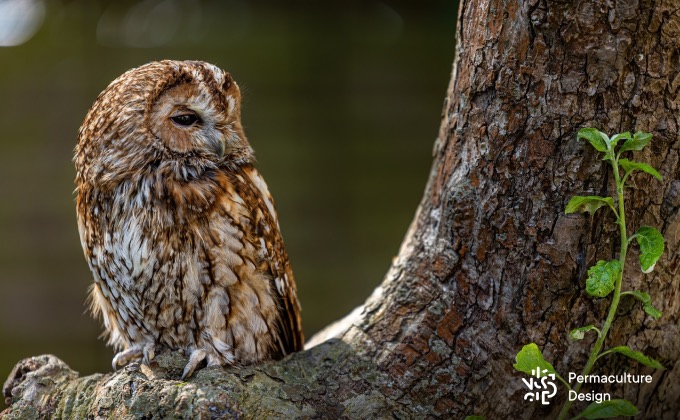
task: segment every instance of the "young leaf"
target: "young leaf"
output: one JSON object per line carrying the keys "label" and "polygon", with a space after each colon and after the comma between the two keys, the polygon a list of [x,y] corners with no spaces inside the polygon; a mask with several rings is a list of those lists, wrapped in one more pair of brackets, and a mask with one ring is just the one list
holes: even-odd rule
{"label": "young leaf", "polygon": [[615,399],[611,400],[603,401],[600,403],[592,403],[575,418],[585,417],[587,419],[595,419],[608,418],[622,416],[634,416],[639,414],[639,410],[629,401],[622,399]]}
{"label": "young leaf", "polygon": [[618,260],[614,260],[607,262],[600,260],[597,264],[588,270],[588,277],[586,281],[586,291],[589,295],[602,298],[606,296],[612,292],[615,286],[616,281],[620,275],[621,271],[621,265]]}
{"label": "young leaf", "polygon": [[649,294],[644,292],[636,291],[630,291],[625,293],[633,296],[643,304],[643,310],[649,315],[656,319],[661,318],[662,312],[655,308],[651,303],[651,298]]}
{"label": "young leaf", "polygon": [[531,343],[524,346],[520,352],[516,354],[516,363],[512,366],[519,371],[531,375],[533,370],[538,368],[540,371],[546,370],[550,373],[557,374],[553,366],[543,358],[541,351],[535,343]]}
{"label": "young leaf", "polygon": [[644,355],[643,353],[631,349],[627,346],[619,346],[609,349],[606,353],[614,352],[623,354],[647,366],[651,367],[655,369],[665,369],[661,363],[656,360]]}
{"label": "young leaf", "polygon": [[620,154],[626,151],[637,150],[642,150],[650,141],[652,137],[651,133],[640,132],[636,132],[632,139],[627,140],[619,150],[619,154]]}
{"label": "young leaf", "polygon": [[621,139],[632,140],[632,136],[631,136],[630,132],[625,132],[623,133],[617,134],[613,136],[610,140],[611,148],[613,149]]}
{"label": "young leaf", "polygon": [[640,248],[640,254],[639,258],[641,267],[643,273],[648,273],[652,271],[657,261],[660,257],[664,250],[664,241],[663,237],[659,231],[652,227],[646,226],[641,226],[638,231],[636,238]]}
{"label": "young leaf", "polygon": [[585,333],[591,330],[595,330],[598,331],[596,327],[593,324],[582,327],[581,327],[571,330],[569,334],[571,338],[576,340],[580,340],[584,338]]}
{"label": "young leaf", "polygon": [[661,181],[663,180],[661,175],[654,168],[647,164],[639,162],[631,161],[627,159],[622,158],[617,162],[622,166],[624,170],[628,173],[638,170],[648,173],[656,178]]}
{"label": "young leaf", "polygon": [[573,213],[577,211],[582,213],[584,212],[588,212],[592,215],[598,209],[603,206],[608,205],[613,208],[614,206],[614,202],[612,197],[588,196],[574,196],[567,205],[565,209],[565,214]]}
{"label": "young leaf", "polygon": [[577,138],[580,139],[584,139],[588,140],[593,147],[598,151],[603,152],[607,152],[608,148],[609,139],[602,133],[598,130],[594,128],[584,128],[578,131]]}
{"label": "young leaf", "polygon": [[649,294],[645,292],[635,291],[627,291],[623,293],[622,292],[622,296],[626,294],[631,295],[644,304],[645,303],[649,303],[651,302],[651,298]]}
{"label": "young leaf", "polygon": [[663,313],[656,308],[650,303],[648,304],[643,304],[643,310],[649,315],[655,319],[659,319],[662,315]]}

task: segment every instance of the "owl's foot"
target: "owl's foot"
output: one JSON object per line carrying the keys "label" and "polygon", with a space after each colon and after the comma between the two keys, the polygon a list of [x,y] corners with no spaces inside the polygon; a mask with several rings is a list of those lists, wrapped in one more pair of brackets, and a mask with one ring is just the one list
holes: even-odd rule
{"label": "owl's foot", "polygon": [[115,372],[119,366],[124,366],[133,361],[141,359],[143,355],[143,350],[141,346],[133,346],[121,352],[117,353],[114,357],[112,361],[112,367]]}
{"label": "owl's foot", "polygon": [[140,345],[135,345],[115,355],[112,361],[112,365],[114,372],[118,367],[128,365],[130,362],[142,360],[144,364],[149,365],[155,356],[155,345],[152,343],[148,343],[142,346]]}
{"label": "owl's foot", "polygon": [[181,376],[181,380],[185,380],[187,377],[191,376],[194,371],[199,364],[204,360],[205,360],[208,354],[207,350],[201,349],[197,349],[192,351],[189,357],[189,360],[186,365]]}
{"label": "owl's foot", "polygon": [[143,347],[142,351],[143,355],[143,362],[148,366],[155,356],[155,345],[152,343],[148,343]]}
{"label": "owl's foot", "polygon": [[231,349],[228,345],[224,344],[224,353],[218,355],[217,353],[201,348],[192,350],[189,356],[189,360],[184,369],[181,379],[184,380],[193,374],[198,365],[205,360],[207,360],[207,367],[218,366],[222,366],[234,363],[235,358]]}

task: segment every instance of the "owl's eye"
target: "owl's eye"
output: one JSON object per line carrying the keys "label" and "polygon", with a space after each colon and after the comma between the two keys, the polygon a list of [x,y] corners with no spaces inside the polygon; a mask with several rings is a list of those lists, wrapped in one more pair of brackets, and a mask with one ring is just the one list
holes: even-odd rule
{"label": "owl's eye", "polygon": [[188,114],[183,114],[171,117],[171,120],[175,123],[181,126],[190,126],[200,121],[200,119],[196,114],[190,113]]}

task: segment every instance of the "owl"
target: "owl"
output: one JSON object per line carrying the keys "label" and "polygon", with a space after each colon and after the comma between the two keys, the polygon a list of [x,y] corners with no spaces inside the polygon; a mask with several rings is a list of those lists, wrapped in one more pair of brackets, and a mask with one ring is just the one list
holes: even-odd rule
{"label": "owl", "polygon": [[78,228],[86,260],[94,276],[90,296],[93,315],[101,315],[109,342],[118,352],[112,360],[113,369],[139,359],[148,364],[160,348],[180,349],[189,357],[181,378],[189,377],[204,360],[209,366],[253,363],[269,359],[277,359],[303,348],[300,312],[294,279],[280,232],[274,204],[264,180],[253,166],[254,156],[240,121],[240,89],[229,73],[205,62],[164,60],[132,69],[117,78],[97,97],[80,128],[75,153]]}

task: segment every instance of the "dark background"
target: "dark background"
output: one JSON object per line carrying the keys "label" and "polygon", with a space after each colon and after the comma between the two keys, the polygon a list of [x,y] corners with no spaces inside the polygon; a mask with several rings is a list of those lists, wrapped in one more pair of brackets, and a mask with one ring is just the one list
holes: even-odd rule
{"label": "dark background", "polygon": [[[85,302],[91,279],[77,234],[73,192],[75,171],[71,160],[78,127],[98,93],[125,70],[153,60],[166,58],[207,60],[231,72],[242,88],[244,129],[257,154],[259,166],[276,200],[282,230],[296,276],[307,338],[363,302],[384,275],[415,212],[427,178],[455,48],[454,30],[457,8],[454,1],[403,2],[383,1],[254,4],[244,1],[149,0],[140,2],[0,0],[0,43],[20,43],[14,35],[24,30],[25,43],[0,48],[0,377],[4,379],[18,359],[51,352],[82,374],[109,371],[113,352],[98,336],[103,328],[86,313]],[[19,7],[20,16],[1,9],[8,6]],[[34,20],[22,25],[33,9],[39,11]]]}

